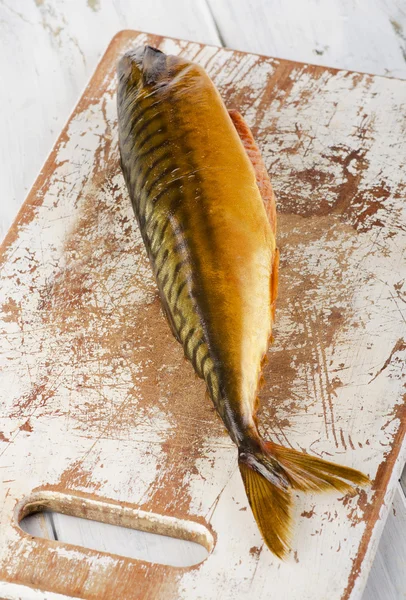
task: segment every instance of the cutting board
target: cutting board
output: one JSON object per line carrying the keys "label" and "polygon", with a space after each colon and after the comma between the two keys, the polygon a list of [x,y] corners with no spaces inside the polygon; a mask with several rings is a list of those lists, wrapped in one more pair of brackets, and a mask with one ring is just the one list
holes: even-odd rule
{"label": "cutting board", "polygon": [[[356,600],[362,592],[404,459],[404,393],[406,346],[405,292],[406,82],[280,60],[125,30],[114,38],[49,157],[1,249],[1,298],[0,537],[0,591],[7,598],[25,597],[30,588],[34,598],[137,599],[223,599]],[[284,563],[275,558],[263,544],[247,502],[237,465],[237,452],[205,394],[204,383],[195,377],[168,328],[119,167],[115,97],[115,64],[126,49],[146,43],[196,61],[207,69],[228,105],[244,114],[261,148],[277,197],[281,262],[277,320],[261,393],[260,424],[265,438],[368,472],[373,486],[353,494],[295,495],[293,549]],[[182,568],[154,564],[30,536],[17,525],[24,515],[46,509],[198,541],[210,554],[198,565]]]}

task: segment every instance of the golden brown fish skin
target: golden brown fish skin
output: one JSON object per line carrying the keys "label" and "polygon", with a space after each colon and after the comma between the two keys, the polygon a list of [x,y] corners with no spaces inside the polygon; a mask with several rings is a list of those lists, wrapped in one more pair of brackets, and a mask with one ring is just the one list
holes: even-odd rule
{"label": "golden brown fish skin", "polygon": [[271,330],[270,287],[275,240],[255,178],[253,167],[218,92],[202,68],[182,59],[168,57],[164,74],[148,85],[129,58],[121,66],[118,104],[122,163],[136,213],[157,279],[161,297],[176,337],[181,342],[197,373],[205,379],[211,397],[233,440],[239,445],[247,435],[257,435],[253,417],[261,360],[266,351]]}
{"label": "golden brown fish skin", "polygon": [[[333,489],[345,492],[353,488],[347,483],[365,484],[369,479],[358,471],[262,440],[256,425],[256,395],[262,360],[268,347],[277,288],[277,252],[275,244],[276,216],[272,190],[259,152],[248,128],[238,115],[233,115],[234,125],[216,89],[203,69],[183,59],[165,55],[149,46],[126,54],[119,64],[118,108],[120,149],[123,172],[147,251],[155,274],[162,303],[173,332],[199,375],[206,381],[210,396],[238,449],[239,467],[253,513],[267,546],[280,558],[289,550],[291,490],[314,491]],[[259,189],[270,199],[266,210]]]}

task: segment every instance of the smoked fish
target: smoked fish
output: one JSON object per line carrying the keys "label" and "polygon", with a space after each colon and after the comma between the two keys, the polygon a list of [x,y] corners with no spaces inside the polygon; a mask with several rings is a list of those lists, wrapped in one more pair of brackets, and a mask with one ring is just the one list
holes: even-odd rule
{"label": "smoked fish", "polygon": [[350,484],[367,484],[368,478],[360,472],[262,439],[256,419],[258,385],[263,361],[269,344],[276,300],[278,253],[276,245],[276,218],[274,198],[266,170],[248,127],[237,112],[228,112],[216,88],[202,67],[183,58],[166,55],[157,49],[147,46],[127,52],[118,64],[118,110],[119,142],[122,169],[134,210],[156,280],[163,308],[174,336],[182,346],[196,373],[205,381],[209,395],[231,438],[238,448],[238,464],[252,511],[267,547],[280,558],[289,551],[291,490],[320,491],[332,488],[344,493],[352,488]]}

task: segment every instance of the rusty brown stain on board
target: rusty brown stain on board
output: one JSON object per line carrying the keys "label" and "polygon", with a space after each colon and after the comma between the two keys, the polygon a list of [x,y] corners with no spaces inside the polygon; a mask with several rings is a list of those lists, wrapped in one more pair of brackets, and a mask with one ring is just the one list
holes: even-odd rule
{"label": "rusty brown stain on board", "polygon": [[2,320],[7,323],[18,323],[21,312],[21,308],[13,298],[9,298],[2,306],[2,310],[3,314],[2,316]]}
{"label": "rusty brown stain on board", "polygon": [[254,558],[258,558],[261,552],[262,548],[263,547],[254,546],[252,547],[251,547],[249,551],[250,555],[254,557]]}
{"label": "rusty brown stain on board", "polygon": [[369,382],[370,383],[376,379],[389,365],[391,365],[393,357],[399,352],[406,350],[406,344],[405,339],[402,338],[398,339],[393,348],[390,354],[386,360],[385,361],[383,365],[379,370]]}
{"label": "rusty brown stain on board", "polygon": [[30,433],[33,431],[32,425],[31,425],[29,420],[27,420],[19,427],[20,431],[24,431]]}
{"label": "rusty brown stain on board", "polygon": [[82,464],[82,460],[77,460],[72,463],[62,474],[59,480],[59,485],[52,488],[58,491],[62,491],[80,489],[85,489],[92,490],[93,493],[97,491],[102,487],[102,482],[95,482],[92,477],[93,473],[90,469],[85,469]]}
{"label": "rusty brown stain on board", "polygon": [[[91,600],[106,600],[112,598],[125,598],[129,600],[136,600],[153,597],[157,589],[161,589],[165,597],[175,598],[178,581],[183,573],[191,568],[178,569],[129,559],[124,559],[72,545],[64,545],[63,555],[58,552],[61,543],[32,537],[27,541],[27,536],[22,536],[24,543],[20,541],[9,546],[14,558],[6,570],[0,570],[1,580],[13,583],[22,583],[33,588],[43,588],[44,582],[47,581],[46,587],[57,593],[66,594],[67,590],[70,595]],[[29,549],[31,560],[27,561],[24,549]],[[104,558],[100,566],[94,566],[96,560]]]}
{"label": "rusty brown stain on board", "polygon": [[311,518],[315,513],[315,506],[314,504],[310,511],[303,511],[301,514],[302,517],[307,518]]}
{"label": "rusty brown stain on board", "polygon": [[29,391],[17,399],[14,403],[14,408],[10,415],[12,418],[19,417],[26,418],[27,416],[31,417],[39,408],[47,406],[47,402],[55,395],[55,389],[48,385],[49,381],[47,376],[42,376],[40,381],[33,383]]}
{"label": "rusty brown stain on board", "polygon": [[382,179],[377,184],[358,192],[353,199],[351,210],[347,210],[348,215],[355,229],[360,232],[368,231],[372,227],[380,227],[384,226],[384,222],[380,218],[376,217],[377,213],[381,210],[386,211],[385,201],[392,195],[392,191]]}
{"label": "rusty brown stain on board", "polygon": [[[368,500],[367,492],[363,489],[361,489],[356,492],[351,492],[344,496],[342,500],[343,506],[348,507],[348,517],[351,522],[351,526],[354,527],[358,524],[366,521],[369,519],[372,509],[372,504]],[[351,502],[354,497],[358,498],[354,506]]]}
{"label": "rusty brown stain on board", "polygon": [[[299,211],[302,216],[324,215],[332,212],[336,212],[342,214],[350,207],[362,179],[362,174],[368,167],[368,162],[366,159],[367,150],[363,148],[354,149],[350,150],[347,146],[341,145],[328,147],[328,152],[322,154],[322,157],[340,165],[342,169],[343,183],[334,185],[334,176],[325,174],[323,178],[320,172],[314,169],[310,169],[310,173],[305,173],[307,182],[311,176],[315,177],[316,181],[310,179],[315,196],[307,205],[300,205],[304,207]],[[336,194],[334,202],[326,202],[322,197],[319,201],[318,195],[323,188],[321,184],[326,184],[334,190]],[[295,203],[293,198],[288,202],[283,202],[283,211],[291,210],[295,211]]]}
{"label": "rusty brown stain on board", "polygon": [[[372,185],[362,187],[364,174],[369,167],[368,152],[373,141],[373,117],[365,112],[354,134],[347,144],[332,145],[318,155],[312,148],[313,165],[303,170],[296,169],[289,186],[276,187],[280,212],[298,214],[302,216],[326,215],[333,212],[338,214],[358,231],[364,232],[374,227],[380,227],[384,224],[381,218],[375,216],[379,210],[388,211],[384,201],[391,196],[395,196],[398,191],[390,189],[387,182],[382,178]],[[292,71],[283,61],[279,64],[273,65],[273,70],[264,81],[264,89],[257,98],[255,115],[252,127],[259,143],[270,138],[280,139],[281,133],[277,119],[278,113],[275,107],[275,118],[267,121],[267,128],[261,128],[261,123],[265,114],[269,114],[269,106],[273,101],[282,106],[286,100],[290,106],[304,107],[312,95],[323,92],[323,77],[328,71],[312,66],[303,66]],[[293,155],[305,157],[312,147],[314,139],[308,132],[304,135],[302,130],[295,124],[297,139],[295,143],[282,147],[273,158],[271,170],[277,185],[280,174],[277,167],[282,161],[287,166],[286,156]],[[249,110],[252,105],[252,90],[239,87],[235,92],[231,84],[224,88],[226,102],[234,107],[238,106],[240,111]],[[302,89],[294,102],[289,97],[293,85],[311,73],[312,80],[308,87]],[[365,90],[369,90],[373,81],[368,75],[348,73],[352,78],[353,86],[363,83]],[[340,166],[342,170],[340,177],[330,168],[326,168],[326,161]],[[305,185],[307,201],[303,201],[303,184]],[[355,142],[359,147],[353,148]],[[316,85],[320,88],[311,88]]]}
{"label": "rusty brown stain on board", "polygon": [[[381,179],[369,187],[363,187],[363,173],[368,169],[367,148],[352,150],[345,145],[331,146],[322,156],[342,167],[343,183],[335,184],[336,176],[331,172],[326,172],[314,167],[295,173],[295,180],[308,184],[312,197],[310,201],[306,203],[297,204],[295,194],[290,193],[281,197],[281,211],[286,212],[292,212],[307,217],[332,213],[337,213],[358,232],[365,232],[374,227],[383,227],[386,219],[390,216],[385,201],[392,196],[396,197],[400,192],[396,190],[392,190],[384,179]],[[326,189],[335,193],[335,201],[328,200],[323,196]],[[293,148],[286,151],[296,153],[298,148]],[[377,216],[378,211],[382,211],[382,217]]]}

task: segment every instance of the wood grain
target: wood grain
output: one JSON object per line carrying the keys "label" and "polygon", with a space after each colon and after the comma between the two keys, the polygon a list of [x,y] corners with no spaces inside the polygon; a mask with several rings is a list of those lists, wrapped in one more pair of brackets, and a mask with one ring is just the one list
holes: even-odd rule
{"label": "wood grain", "polygon": [[[2,465],[10,485],[4,490],[1,556],[3,579],[87,597],[147,597],[158,589],[168,597],[211,597],[236,598],[248,593],[268,599],[271,580],[275,598],[292,587],[291,599],[358,597],[368,573],[360,568],[370,562],[382,522],[377,521],[383,500],[390,501],[399,474],[403,436],[401,362],[404,357],[401,254],[405,245],[403,203],[404,124],[399,109],[405,95],[405,83],[287,62],[153,37],[148,42],[197,60],[207,68],[230,106],[245,112],[261,146],[279,201],[283,277],[277,327],[264,388],[262,421],[270,438],[367,470],[374,479],[372,490],[353,497],[299,498],[295,545],[290,561],[280,565],[262,547],[236,471],[235,451],[206,402],[201,382],[194,381],[164,323],[150,273],[126,198],[117,162],[113,72],[116,54],[133,41],[135,33],[117,37],[60,139],[3,248],[3,327],[7,348],[2,387],[9,390],[2,422]],[[43,487],[120,501],[178,517],[199,520],[217,532],[216,550],[201,566],[177,571],[42,541],[29,540],[9,521],[16,500]],[[27,476],[24,482],[18,475],[23,465]],[[316,568],[318,579],[308,576]]]}
{"label": "wood grain", "polygon": [[403,0],[372,0],[357,2],[350,0],[307,0],[300,2],[296,0],[273,0],[269,2],[254,0],[208,0],[212,14],[218,24],[223,45],[233,48],[297,61],[401,78],[406,78],[406,10]]}

